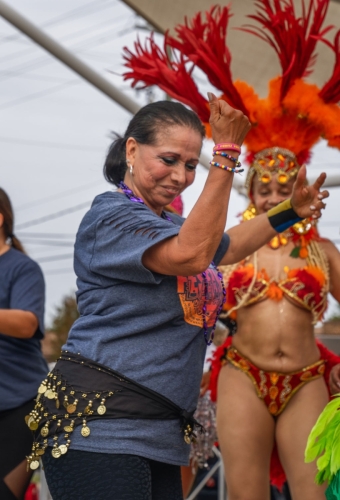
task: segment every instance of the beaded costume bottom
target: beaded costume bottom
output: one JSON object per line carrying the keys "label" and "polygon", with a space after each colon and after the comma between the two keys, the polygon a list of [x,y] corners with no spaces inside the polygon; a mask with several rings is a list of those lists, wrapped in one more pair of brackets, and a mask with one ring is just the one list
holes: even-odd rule
{"label": "beaded costume bottom", "polygon": [[289,373],[269,372],[263,370],[259,368],[232,346],[230,346],[226,351],[224,359],[222,359],[222,363],[229,363],[245,373],[252,381],[255,387],[258,397],[263,400],[272,416],[278,416],[284,409],[292,397],[303,385],[312,380],[322,377],[325,371],[325,360],[321,359],[315,363],[304,368],[299,371]]}
{"label": "beaded costume bottom", "polygon": [[208,459],[214,456],[213,449],[214,444],[217,442],[216,419],[216,403],[212,402],[210,396],[210,391],[201,396],[198,401],[197,409],[194,415],[195,419],[200,422],[204,429],[204,431],[197,434],[196,438],[192,441],[190,455],[190,462],[194,469],[196,465],[200,468],[209,468]]}

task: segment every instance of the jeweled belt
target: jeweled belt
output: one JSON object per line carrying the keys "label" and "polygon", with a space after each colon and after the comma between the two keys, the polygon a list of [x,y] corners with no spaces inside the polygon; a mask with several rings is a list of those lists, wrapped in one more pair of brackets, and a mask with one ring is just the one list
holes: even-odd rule
{"label": "jeweled belt", "polygon": [[82,425],[81,434],[85,439],[91,432],[88,422],[102,417],[110,419],[122,418],[135,419],[159,419],[163,420],[176,419],[180,420],[180,427],[184,434],[184,440],[188,445],[196,436],[194,432],[196,427],[203,431],[202,427],[193,417],[194,411],[188,412],[164,396],[144,386],[105,366],[74,353],[64,351],[53,369],[39,387],[35,407],[26,418],[27,425],[34,432],[35,436],[31,454],[28,458],[28,465],[33,470],[39,467],[39,461],[49,444],[47,438],[53,436],[52,457],[58,458],[67,452],[71,442],[71,437],[75,427]]}

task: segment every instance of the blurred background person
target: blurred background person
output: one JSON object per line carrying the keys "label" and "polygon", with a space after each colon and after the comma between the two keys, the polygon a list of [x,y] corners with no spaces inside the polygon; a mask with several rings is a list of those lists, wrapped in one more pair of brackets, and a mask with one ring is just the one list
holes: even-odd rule
{"label": "blurred background person", "polygon": [[39,265],[26,255],[20,242],[14,234],[14,216],[10,200],[5,191],[0,188],[0,496],[1,500],[19,500],[23,498],[33,471],[26,471],[27,463],[25,456],[29,455],[32,447],[33,437],[25,422],[25,417],[34,407],[34,398],[42,378],[46,376],[48,369],[41,352],[40,343],[44,333],[44,311],[45,289],[43,276]]}

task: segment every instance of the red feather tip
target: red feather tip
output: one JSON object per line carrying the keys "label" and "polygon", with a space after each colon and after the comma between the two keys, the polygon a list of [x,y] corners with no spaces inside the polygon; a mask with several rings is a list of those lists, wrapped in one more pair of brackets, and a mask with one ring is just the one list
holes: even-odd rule
{"label": "red feather tip", "polygon": [[326,40],[322,40],[335,52],[335,62],[332,75],[328,81],[323,87],[318,95],[327,103],[338,103],[340,100],[340,29],[335,36],[334,43],[333,45]]}
{"label": "red feather tip", "polygon": [[247,150],[246,154],[245,155],[244,161],[249,165],[251,165],[253,163],[254,159],[256,153],[252,151]]}
{"label": "red feather tip", "polygon": [[260,0],[256,2],[258,10],[255,15],[249,15],[248,17],[259,23],[261,27],[250,25],[240,29],[259,37],[270,45],[278,55],[282,70],[281,100],[283,99],[295,80],[309,75],[316,58],[315,46],[332,27],[328,26],[321,30],[328,8],[329,0],[310,0],[306,10],[304,0],[302,0],[302,14],[300,18],[296,16],[293,0],[276,1],[266,0]]}
{"label": "red feather tip", "polygon": [[204,72],[212,85],[221,90],[230,105],[248,115],[248,112],[239,93],[233,83],[230,69],[231,59],[231,55],[226,43],[226,39],[228,24],[231,15],[229,7],[213,6],[210,10],[205,13],[205,20],[202,20],[201,13],[196,14],[191,21],[185,20],[185,25],[178,25],[175,29],[177,37],[175,38],[166,33],[166,44],[184,55]]}
{"label": "red feather tip", "polygon": [[309,150],[303,150],[297,154],[297,161],[300,166],[304,165],[305,164],[309,164],[311,160],[312,156],[312,152]]}
{"label": "red feather tip", "polygon": [[125,66],[131,70],[124,73],[124,80],[133,79],[132,87],[136,87],[138,83],[144,84],[140,88],[156,85],[173,98],[191,107],[199,116],[203,122],[209,122],[209,112],[208,103],[199,92],[197,87],[191,75],[193,68],[188,69],[189,60],[182,55],[176,60],[171,60],[167,53],[165,44],[163,52],[156,44],[152,35],[146,40],[144,48],[139,40],[134,44],[135,50],[135,54],[130,51],[127,47],[124,47],[124,52]]}

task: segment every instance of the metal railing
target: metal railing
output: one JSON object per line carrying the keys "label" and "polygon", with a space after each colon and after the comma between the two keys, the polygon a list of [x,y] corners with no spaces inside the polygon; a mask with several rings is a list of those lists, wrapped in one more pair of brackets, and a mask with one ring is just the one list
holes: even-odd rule
{"label": "metal railing", "polygon": [[195,500],[197,496],[202,490],[209,480],[215,473],[218,469],[218,493],[217,500],[227,500],[225,484],[224,471],[223,463],[221,454],[219,450],[214,446],[212,450],[216,457],[217,457],[217,461],[211,468],[200,482],[192,492],[185,500]]}

